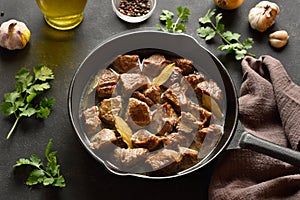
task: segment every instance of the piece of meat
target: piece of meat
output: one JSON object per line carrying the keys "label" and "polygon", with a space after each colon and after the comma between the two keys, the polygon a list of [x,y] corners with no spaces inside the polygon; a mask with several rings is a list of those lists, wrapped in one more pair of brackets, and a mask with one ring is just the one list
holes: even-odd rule
{"label": "piece of meat", "polygon": [[192,103],[190,102],[188,107],[188,111],[194,116],[202,123],[202,127],[205,127],[209,126],[211,120],[212,114],[213,113],[200,106]]}
{"label": "piece of meat", "polygon": [[179,153],[180,153],[182,158],[181,159],[179,164],[180,168],[180,170],[184,170],[189,168],[193,166],[199,162],[201,160],[198,157],[198,151],[189,148],[183,147],[179,147]]}
{"label": "piece of meat", "polygon": [[159,75],[160,73],[167,64],[164,55],[160,54],[154,54],[150,56],[150,57],[143,60],[143,71],[142,69],[143,74],[147,75],[149,78],[153,78]]}
{"label": "piece of meat", "polygon": [[145,76],[141,74],[135,73],[125,73],[120,76],[120,80],[122,85],[122,96],[131,96],[134,91],[138,90],[142,90],[148,88],[149,82]]}
{"label": "piece of meat", "polygon": [[185,134],[181,134],[176,132],[174,132],[170,134],[164,137],[163,136],[164,148],[169,149],[171,149],[177,151],[180,146],[183,147],[189,147],[191,144],[193,140],[193,136],[191,134],[190,138],[189,136]]}
{"label": "piece of meat", "polygon": [[186,76],[184,76],[184,79],[193,87],[191,88],[195,88],[197,85],[197,84],[206,80],[206,76],[202,73],[197,71],[198,72],[195,72]]}
{"label": "piece of meat", "polygon": [[160,87],[158,86],[154,86],[156,85],[152,86],[148,88],[144,91],[145,96],[149,98],[153,101],[154,104],[156,104],[160,103],[161,97],[161,92],[162,92]]}
{"label": "piece of meat", "polygon": [[162,104],[164,105],[161,105],[155,110],[153,112],[151,124],[150,123],[149,128],[151,132],[161,136],[168,134],[172,132],[176,126],[178,121],[178,117],[173,108],[170,104],[166,103]]}
{"label": "piece of meat", "polygon": [[202,156],[206,156],[217,144],[221,137],[223,132],[223,130],[222,126],[215,124],[211,124],[210,126],[202,129],[197,132],[194,138],[193,149],[195,149],[199,151],[200,158]]}
{"label": "piece of meat", "polygon": [[129,98],[129,101],[126,113],[126,119],[141,127],[143,127],[147,125],[151,122],[150,108],[149,107],[146,103],[139,100],[135,98]]}
{"label": "piece of meat", "polygon": [[145,162],[150,165],[153,171],[158,171],[157,174],[162,174],[166,175],[176,173],[178,170],[178,163],[180,160],[181,159],[181,155],[176,151],[168,149],[162,149],[164,150],[160,151],[157,153],[148,157]]}
{"label": "piece of meat", "polygon": [[190,60],[183,58],[172,58],[171,61],[174,62],[175,62],[176,66],[180,68],[182,71],[182,75],[186,75],[191,74],[194,72],[193,62]]}
{"label": "piece of meat", "polygon": [[146,158],[149,153],[149,152],[147,149],[143,148],[132,148],[134,149],[126,148],[116,148],[113,153],[114,160],[119,168],[123,171],[128,171],[128,172],[132,171],[136,173],[136,170],[132,170],[136,167],[140,167],[139,168],[143,166],[145,162]]}
{"label": "piece of meat", "polygon": [[197,84],[196,88],[195,89],[196,93],[202,93],[202,92],[212,97],[217,100],[223,99],[222,98],[222,90],[218,87],[217,83],[211,80],[209,81],[203,81]]}
{"label": "piece of meat", "polygon": [[114,70],[120,74],[130,72],[136,72],[140,70],[139,67],[139,56],[137,55],[120,55],[113,61],[112,65],[111,65]]}
{"label": "piece of meat", "polygon": [[177,126],[178,131],[181,132],[188,134],[190,134],[194,132],[195,130],[200,129],[201,129],[203,125],[195,116],[188,112],[181,112],[180,120]]}
{"label": "piece of meat", "polygon": [[113,144],[118,141],[118,138],[117,138],[115,133],[114,130],[103,128],[105,129],[103,129],[92,137],[90,141],[90,148],[94,150],[100,150],[105,151],[109,149],[113,149],[111,148],[116,145]]}
{"label": "piece of meat", "polygon": [[134,147],[141,148],[145,148],[151,151],[158,149],[158,148],[162,147],[162,139],[153,134],[148,131],[144,129],[140,129],[140,130],[133,134],[131,138],[132,143]]}
{"label": "piece of meat", "polygon": [[84,122],[88,135],[90,135],[100,130],[101,126],[101,121],[99,117],[99,110],[97,106],[93,106],[89,108],[85,109],[82,114],[83,116]]}
{"label": "piece of meat", "polygon": [[100,73],[97,87],[96,89],[97,95],[100,99],[104,98],[108,98],[112,96],[112,95],[115,91],[116,85],[119,79],[119,76],[110,70],[109,69],[105,69],[102,73]]}
{"label": "piece of meat", "polygon": [[139,91],[135,91],[132,95],[132,97],[144,102],[150,107],[154,105],[154,103],[150,98],[145,96],[144,94]]}
{"label": "piece of meat", "polygon": [[178,84],[180,83],[175,83],[165,91],[162,95],[162,99],[167,102],[171,104],[176,112],[176,113],[180,113],[181,111],[181,107],[187,105],[188,101],[182,87]]}
{"label": "piece of meat", "polygon": [[99,108],[100,114],[99,113],[100,118],[103,122],[104,123],[110,126],[114,126],[115,122],[114,115],[118,115],[120,111],[122,108],[122,101],[121,96],[117,96],[117,97],[110,98],[108,99],[104,99],[101,103]]}
{"label": "piece of meat", "polygon": [[170,86],[175,84],[176,83],[180,83],[180,81],[182,77],[182,69],[179,69],[181,68],[175,66],[173,71],[169,78],[168,79],[162,86],[166,87],[170,87]]}

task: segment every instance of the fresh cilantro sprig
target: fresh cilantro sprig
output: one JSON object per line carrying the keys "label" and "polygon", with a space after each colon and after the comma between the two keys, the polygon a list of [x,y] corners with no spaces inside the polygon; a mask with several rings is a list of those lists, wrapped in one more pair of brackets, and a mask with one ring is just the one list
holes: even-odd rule
{"label": "fresh cilantro sprig", "polygon": [[0,111],[6,116],[14,115],[16,119],[13,125],[6,138],[9,139],[16,127],[19,121],[23,117],[30,117],[34,115],[38,118],[46,118],[49,116],[56,99],[51,98],[49,100],[45,97],[38,101],[37,97],[41,95],[44,91],[50,89],[49,81],[54,79],[54,75],[51,69],[42,65],[40,65],[33,68],[34,76],[27,68],[22,68],[16,73],[15,77],[16,83],[15,87],[15,91],[8,93],[4,94],[4,100],[0,107]]}
{"label": "fresh cilantro sprig", "polygon": [[[247,38],[245,41],[241,42],[240,39],[241,35],[237,33],[233,33],[230,31],[226,31],[224,32],[225,27],[224,24],[220,23],[220,22],[222,18],[222,14],[220,13],[215,16],[216,9],[212,9],[214,10],[208,10],[208,11],[205,16],[199,19],[199,24],[200,22],[201,27],[197,29],[197,32],[200,37],[205,39],[206,40],[210,40],[215,37],[216,34],[220,36],[224,42],[225,43],[224,45],[220,45],[217,49],[222,51],[223,50],[228,52],[226,53],[234,53],[235,55],[235,59],[237,60],[241,60],[245,55],[249,55],[255,57],[255,55],[251,53],[250,53],[246,50],[252,48],[252,46],[254,42],[252,38]],[[211,20],[214,15],[215,17],[215,23]]]}
{"label": "fresh cilantro sprig", "polygon": [[179,6],[177,9],[177,18],[175,22],[173,22],[174,13],[168,10],[162,10],[162,14],[160,16],[160,21],[164,23],[165,25],[165,27],[161,26],[160,24],[156,24],[157,27],[161,30],[165,32],[184,32],[186,29],[186,25],[180,22],[188,21],[190,13],[190,11],[189,9],[185,7]]}
{"label": "fresh cilantro sprig", "polygon": [[47,164],[45,169],[43,163],[41,160],[36,154],[31,155],[30,159],[22,158],[19,159],[13,167],[28,166],[32,166],[34,169],[30,172],[29,176],[26,181],[26,185],[33,186],[31,185],[36,185],[41,183],[45,186],[51,185],[57,187],[65,187],[66,185],[64,177],[60,174],[60,166],[57,162],[56,151],[51,151],[51,150],[53,143],[51,138],[46,148],[45,152],[45,156],[47,160]]}

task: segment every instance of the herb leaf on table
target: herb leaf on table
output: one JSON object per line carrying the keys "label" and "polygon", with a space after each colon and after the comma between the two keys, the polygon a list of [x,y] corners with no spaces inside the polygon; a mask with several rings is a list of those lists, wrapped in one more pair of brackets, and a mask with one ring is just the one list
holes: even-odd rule
{"label": "herb leaf on table", "polygon": [[39,65],[33,68],[33,75],[27,68],[22,68],[16,73],[15,78],[16,82],[15,87],[15,91],[8,93],[4,94],[4,100],[0,107],[0,111],[6,116],[14,115],[16,119],[13,125],[6,138],[9,139],[16,127],[19,121],[23,117],[30,117],[35,115],[38,118],[47,118],[50,114],[53,106],[56,100],[52,98],[49,99],[45,97],[40,100],[37,97],[41,96],[45,91],[51,88],[49,81],[54,79],[54,75],[51,69],[43,65]]}
{"label": "herb leaf on table", "polygon": [[175,22],[173,21],[174,15],[174,13],[168,10],[162,10],[162,14],[160,16],[160,21],[164,23],[165,25],[165,27],[164,27],[160,24],[156,24],[157,27],[161,30],[165,32],[184,32],[186,29],[186,25],[180,22],[188,21],[190,13],[190,11],[188,8],[179,6],[177,9],[177,18]]}
{"label": "herb leaf on table", "polygon": [[[230,31],[225,31],[224,33],[225,25],[221,23],[220,23],[222,18],[222,14],[220,13],[216,15],[216,9],[212,9],[214,10],[208,10],[208,11],[204,17],[199,18],[199,23],[201,27],[197,29],[197,32],[200,37],[206,39],[204,40],[209,40],[213,39],[216,35],[219,35],[222,39],[225,44],[223,45],[218,46],[217,50],[226,51],[227,53],[231,53],[235,54],[235,60],[239,60],[243,59],[245,55],[249,55],[255,57],[255,55],[251,53],[248,52],[247,49],[251,49],[254,42],[252,38],[248,38],[244,41],[242,43],[240,40],[241,35],[238,33],[233,33]],[[215,17],[215,21],[214,23],[212,19],[214,15]]]}
{"label": "herb leaf on table", "polygon": [[51,150],[53,143],[51,138],[46,148],[45,152],[45,156],[47,160],[47,164],[45,169],[44,165],[41,160],[37,155],[33,154],[31,156],[29,159],[24,158],[20,158],[13,167],[27,166],[31,166],[34,168],[29,175],[29,176],[26,181],[26,185],[32,186],[41,183],[45,186],[50,185],[57,187],[64,187],[66,186],[64,177],[60,174],[60,166],[57,162],[56,151],[51,151]]}

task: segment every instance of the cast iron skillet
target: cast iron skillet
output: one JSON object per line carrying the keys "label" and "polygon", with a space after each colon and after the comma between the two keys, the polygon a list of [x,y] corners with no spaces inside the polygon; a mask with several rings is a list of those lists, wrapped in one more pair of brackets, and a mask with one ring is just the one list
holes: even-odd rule
{"label": "cast iron skillet", "polygon": [[[85,149],[97,160],[106,166],[109,171],[119,175],[129,175],[146,178],[159,179],[175,177],[180,176],[201,168],[217,157],[223,150],[237,148],[244,148],[253,150],[270,156],[300,167],[300,153],[274,144],[254,136],[247,132],[240,133],[235,131],[238,125],[238,109],[237,94],[232,79],[223,65],[214,55],[204,48],[192,37],[185,34],[177,34],[167,33],[151,29],[139,29],[119,34],[105,41],[89,54],[79,67],[72,80],[68,96],[68,102],[70,118],[74,128]],[[89,141],[81,125],[80,112],[80,106],[82,99],[82,95],[87,86],[99,70],[106,68],[115,57],[139,49],[154,49],[168,51],[193,61],[196,68],[201,65],[199,71],[203,71],[212,77],[225,92],[226,104],[224,131],[223,135],[218,143],[209,155],[204,158],[201,162],[190,168],[174,175],[166,176],[149,176],[136,173],[119,171],[93,152],[88,146]]]}

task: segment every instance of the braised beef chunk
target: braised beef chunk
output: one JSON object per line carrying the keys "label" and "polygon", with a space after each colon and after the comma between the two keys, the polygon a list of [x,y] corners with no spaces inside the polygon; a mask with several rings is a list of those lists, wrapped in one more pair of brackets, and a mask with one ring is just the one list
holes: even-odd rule
{"label": "braised beef chunk", "polygon": [[111,148],[116,145],[112,144],[118,141],[118,139],[114,131],[110,129],[105,129],[107,128],[103,129],[91,138],[90,144],[90,148],[94,150],[103,150],[103,151],[111,149],[113,149]]}
{"label": "braised beef chunk", "polygon": [[163,135],[171,133],[174,129],[177,124],[178,118],[178,117],[173,108],[170,104],[166,103],[160,105],[157,109],[153,111],[152,120],[150,125],[149,126],[149,130],[150,128],[151,132],[155,133],[158,135],[163,136]]}
{"label": "braised beef chunk", "polygon": [[146,159],[146,163],[150,165],[153,171],[157,171],[157,173],[166,174],[172,174],[178,171],[178,162],[180,161],[181,157],[179,153],[179,152],[172,150],[168,149],[164,149],[155,154],[150,156]]}
{"label": "braised beef chunk", "polygon": [[117,72],[120,74],[128,72],[137,72],[139,69],[139,56],[137,55],[121,55],[117,57],[112,64],[112,68]]}
{"label": "braised beef chunk", "polygon": [[99,117],[99,110],[97,106],[93,106],[83,111],[83,115],[84,121],[88,135],[92,134],[100,130],[101,126],[101,121]]}
{"label": "braised beef chunk", "polygon": [[175,150],[177,151],[180,146],[183,147],[189,147],[191,144],[193,140],[193,136],[191,134],[189,138],[186,134],[182,134],[173,132],[174,133],[172,133],[168,135],[163,138],[164,146],[164,148],[169,149]]}
{"label": "braised beef chunk", "polygon": [[211,112],[202,107],[200,107],[200,106],[190,102],[188,106],[188,111],[194,116],[201,122],[203,127],[205,127],[209,126],[211,120],[212,114]]}
{"label": "braised beef chunk", "polygon": [[182,75],[186,75],[190,74],[194,72],[194,69],[192,61],[184,58],[172,58],[171,61],[174,62],[175,62],[176,66],[180,68],[182,71]]}
{"label": "braised beef chunk", "polygon": [[154,103],[151,99],[147,97],[142,93],[138,91],[136,91],[132,94],[132,98],[133,97],[139,100],[144,102],[150,107],[154,105]]}
{"label": "braised beef chunk", "polygon": [[125,73],[120,76],[120,80],[123,88],[122,91],[122,95],[127,96],[131,96],[132,93],[137,90],[142,90],[147,88],[149,84],[148,80],[147,79],[144,75],[135,73]]}
{"label": "braised beef chunk", "polygon": [[198,131],[194,138],[194,149],[198,150],[200,153],[200,154],[205,156],[206,155],[213,149],[219,139],[221,138],[222,134],[222,128],[220,125],[212,124],[210,126],[202,129]]}
{"label": "braised beef chunk", "polygon": [[180,153],[182,157],[179,164],[181,170],[187,169],[193,166],[201,160],[198,157],[198,151],[189,148],[183,147],[179,147],[179,153]]}
{"label": "braised beef chunk", "polygon": [[126,171],[130,171],[136,166],[143,166],[145,162],[146,158],[146,157],[149,153],[149,151],[147,149],[143,148],[132,148],[134,149],[126,148],[128,149],[122,148],[116,148],[113,154],[114,160],[120,169]]}
{"label": "braised beef chunk", "polygon": [[154,63],[161,63],[165,61],[166,61],[165,56],[161,54],[154,54],[149,57],[150,58],[143,60],[146,61]]}
{"label": "braised beef chunk", "polygon": [[216,82],[209,80],[211,81],[203,81],[197,84],[196,89],[195,87],[196,92],[201,93],[203,92],[204,93],[212,97],[217,100],[220,100],[222,97],[222,92],[220,88],[218,86]]}
{"label": "braised beef chunk", "polygon": [[181,111],[181,107],[186,105],[188,102],[188,101],[182,87],[180,87],[179,83],[175,83],[165,91],[162,95],[162,99],[167,102],[171,104],[177,113],[180,113]]}
{"label": "braised beef chunk", "polygon": [[161,92],[162,92],[160,87],[158,86],[153,85],[155,86],[151,86],[144,91],[145,96],[149,98],[153,101],[154,104],[156,104],[160,103],[161,97]]}
{"label": "braised beef chunk", "polygon": [[134,98],[130,98],[129,101],[127,110],[126,115],[127,113],[127,119],[137,125],[143,127],[147,125],[151,122],[150,108],[149,107],[146,103]]}
{"label": "braised beef chunk", "polygon": [[182,77],[182,69],[179,69],[181,68],[175,66],[173,72],[166,82],[162,85],[167,88],[176,83],[180,83],[180,81]]}
{"label": "braised beef chunk", "polygon": [[101,103],[99,108],[100,112],[100,119],[107,125],[114,126],[115,122],[114,115],[118,115],[120,111],[122,108],[122,101],[121,96],[117,96],[117,97],[110,98],[108,99],[104,99]]}
{"label": "braised beef chunk", "polygon": [[150,57],[143,60],[143,74],[144,74],[151,78],[155,77],[160,74],[160,73],[166,65],[166,63],[165,65],[166,60],[164,56],[165,55],[159,54],[155,54],[151,56]]}
{"label": "braised beef chunk", "polygon": [[194,72],[193,74],[189,74],[189,75],[183,77],[187,80],[187,82],[193,87],[191,88],[195,88],[197,85],[197,84],[206,80],[206,77],[203,73],[199,72]]}
{"label": "braised beef chunk", "polygon": [[144,129],[140,129],[140,130],[133,134],[131,140],[134,147],[140,148],[145,148],[149,150],[150,151],[152,151],[156,149],[161,148],[162,143],[162,139],[156,136],[148,131]]}
{"label": "braised beef chunk", "polygon": [[112,96],[112,95],[115,91],[116,85],[119,79],[119,76],[115,74],[115,73],[110,70],[107,69],[100,73],[98,84],[96,89],[97,91],[97,96],[100,98],[108,98]]}
{"label": "braised beef chunk", "polygon": [[180,121],[178,124],[178,131],[189,134],[190,133],[191,133],[198,129],[203,127],[203,125],[195,116],[188,112],[181,112]]}

